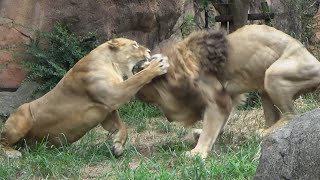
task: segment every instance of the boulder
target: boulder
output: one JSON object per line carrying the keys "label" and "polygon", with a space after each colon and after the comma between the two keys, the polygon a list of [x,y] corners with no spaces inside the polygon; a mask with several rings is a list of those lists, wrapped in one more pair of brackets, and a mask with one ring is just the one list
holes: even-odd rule
{"label": "boulder", "polygon": [[320,150],[320,109],[315,110],[311,111],[295,117],[292,121],[275,131],[264,139],[262,144],[260,161],[254,179],[256,180],[275,179],[320,179],[320,158],[319,154]]}
{"label": "boulder", "polygon": [[34,89],[35,91],[38,86],[38,84],[34,82],[23,82],[19,88],[14,92],[0,92],[0,121],[4,122],[8,117],[16,108],[24,103],[28,102],[40,96],[40,94],[38,95],[33,95]]}

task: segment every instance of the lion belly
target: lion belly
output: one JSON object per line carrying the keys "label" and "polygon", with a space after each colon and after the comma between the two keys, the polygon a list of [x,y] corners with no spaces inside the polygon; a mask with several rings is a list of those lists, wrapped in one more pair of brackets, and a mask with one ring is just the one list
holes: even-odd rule
{"label": "lion belly", "polygon": [[191,107],[180,107],[178,110],[177,108],[172,110],[168,109],[167,110],[165,106],[160,107],[167,118],[168,121],[173,122],[173,121],[176,122],[180,123],[184,126],[187,127],[194,124],[196,122],[200,120],[202,120],[203,114],[203,110],[197,109],[195,109]]}
{"label": "lion belly", "polygon": [[165,92],[163,88],[158,88],[163,90],[159,93],[163,100],[159,105],[161,109],[167,118],[169,122],[175,121],[173,122],[178,122],[187,127],[202,119],[205,106],[204,100],[203,100],[201,95],[200,94],[196,94],[193,92],[186,92],[185,96],[174,96],[171,91],[165,90]]}

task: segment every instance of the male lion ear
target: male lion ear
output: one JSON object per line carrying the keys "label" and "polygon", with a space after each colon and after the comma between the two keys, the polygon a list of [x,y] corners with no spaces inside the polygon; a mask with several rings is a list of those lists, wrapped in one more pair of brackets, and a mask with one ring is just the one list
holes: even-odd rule
{"label": "male lion ear", "polygon": [[113,39],[107,42],[109,48],[112,49],[117,49],[119,46],[119,42],[115,39]]}

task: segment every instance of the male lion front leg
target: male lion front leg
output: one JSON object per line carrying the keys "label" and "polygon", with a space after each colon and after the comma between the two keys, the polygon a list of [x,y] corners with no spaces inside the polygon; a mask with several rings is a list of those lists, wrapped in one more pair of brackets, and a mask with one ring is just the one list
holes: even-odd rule
{"label": "male lion front leg", "polygon": [[101,121],[101,126],[106,130],[111,133],[116,133],[113,137],[113,144],[112,148],[113,154],[117,157],[123,154],[124,150],[124,146],[126,142],[127,138],[127,131],[125,125],[121,120],[119,116],[117,111],[113,111],[112,113],[108,115],[106,119],[102,122]]}
{"label": "male lion front leg", "polygon": [[206,158],[214,143],[217,137],[226,123],[231,112],[232,108],[232,100],[230,96],[220,88],[216,89],[209,88],[203,87],[203,91],[207,94],[208,99],[207,106],[204,113],[203,126],[202,131],[197,130],[196,134],[200,132],[200,135],[196,147],[189,152],[187,152],[187,156],[193,156],[200,155],[201,158]]}
{"label": "male lion front leg", "polygon": [[230,112],[225,112],[227,111],[215,103],[213,103],[208,105],[205,111],[204,116],[203,123],[203,127],[202,131],[197,130],[196,134],[200,132],[200,134],[196,147],[186,154],[188,156],[195,156],[199,155],[203,159],[207,157],[209,151],[211,150],[214,143],[221,130],[224,126]]}

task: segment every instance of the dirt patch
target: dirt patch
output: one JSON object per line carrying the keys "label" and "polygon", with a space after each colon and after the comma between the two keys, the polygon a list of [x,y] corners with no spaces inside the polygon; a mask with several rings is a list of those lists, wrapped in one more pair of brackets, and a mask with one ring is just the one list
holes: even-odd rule
{"label": "dirt patch", "polygon": [[[151,157],[153,153],[162,148],[165,148],[171,145],[174,145],[182,141],[192,146],[195,142],[191,133],[191,128],[185,129],[178,124],[173,123],[169,123],[170,131],[164,134],[157,126],[161,120],[167,123],[164,117],[159,118],[152,118],[148,120],[147,129],[141,132],[137,132],[136,127],[128,127],[128,133],[129,137],[126,146],[133,146],[142,156]],[[240,144],[242,140],[244,140],[256,134],[258,130],[264,127],[264,117],[262,109],[255,109],[257,110],[243,111],[237,111],[233,114],[225,128],[223,134],[220,135],[218,139],[219,143],[230,144]],[[95,130],[97,132],[97,136],[102,138],[95,139],[93,143],[100,143],[106,140],[106,138],[111,138],[105,130],[98,126]],[[201,129],[201,121],[194,126]],[[185,131],[185,133],[177,133],[180,131]]]}
{"label": "dirt patch", "polygon": [[[191,129],[185,129],[178,124],[172,123],[168,123],[164,116],[159,118],[152,118],[147,120],[147,126],[145,130],[141,132],[138,132],[136,127],[128,127],[128,133],[129,137],[126,146],[127,150],[133,147],[139,155],[131,158],[128,168],[133,169],[137,169],[143,159],[153,157],[154,153],[157,153],[161,151],[166,151],[173,148],[178,148],[183,144],[187,144],[188,149],[192,149],[196,143],[191,133]],[[259,129],[264,126],[264,118],[262,109],[256,109],[258,110],[242,111],[236,111],[226,126],[223,134],[218,138],[214,149],[218,151],[220,144],[231,144],[240,147],[242,142],[254,134]],[[81,171],[82,177],[85,179],[100,178],[112,169],[109,164],[101,163],[84,167]],[[94,129],[96,138],[92,143],[102,143],[109,137],[107,132],[101,127],[98,127]],[[163,133],[163,123],[167,123],[170,127],[167,133]],[[194,127],[201,128],[201,122],[197,123]]]}
{"label": "dirt patch", "polygon": [[232,132],[235,134],[241,135],[245,135],[247,137],[252,136],[252,134],[256,132],[258,129],[263,128],[265,124],[263,110],[261,109],[256,109],[248,111],[246,110],[238,111],[234,112],[227,125],[226,124],[225,132]]}
{"label": "dirt patch", "polygon": [[111,166],[105,163],[98,163],[100,164],[92,165],[87,165],[80,170],[80,173],[82,178],[80,179],[96,179],[103,178],[105,174],[111,171],[112,170]]}

